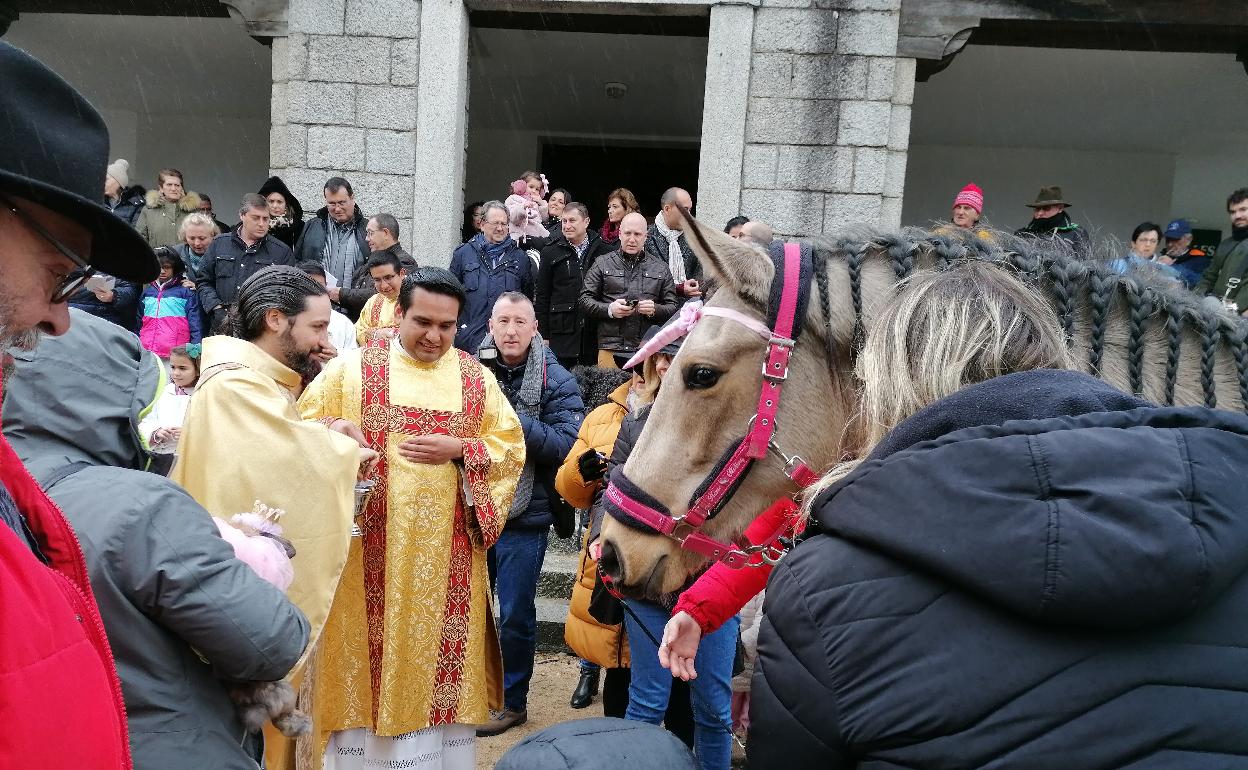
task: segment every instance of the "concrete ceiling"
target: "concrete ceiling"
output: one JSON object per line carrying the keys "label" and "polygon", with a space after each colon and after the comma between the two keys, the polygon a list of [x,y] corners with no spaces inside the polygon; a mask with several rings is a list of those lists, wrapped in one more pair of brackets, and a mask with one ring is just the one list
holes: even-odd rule
{"label": "concrete ceiling", "polygon": [[232,19],[23,13],[4,37],[5,41],[32,53],[84,93],[99,108],[158,115],[178,114],[245,117],[268,114],[271,89],[271,50],[248,37],[241,23]]}
{"label": "concrete ceiling", "polygon": [[[585,135],[638,135],[700,138],[707,49],[707,38],[695,37],[473,28],[470,40],[469,66],[471,71],[470,122],[475,129],[522,129]],[[610,80],[627,84],[628,94],[618,101],[607,97],[603,86]]]}
{"label": "concrete ceiling", "polygon": [[1054,49],[970,45],[956,57],[949,68],[916,87],[911,137],[914,144],[1201,153],[1241,145],[1248,122],[1248,77],[1233,55]]}

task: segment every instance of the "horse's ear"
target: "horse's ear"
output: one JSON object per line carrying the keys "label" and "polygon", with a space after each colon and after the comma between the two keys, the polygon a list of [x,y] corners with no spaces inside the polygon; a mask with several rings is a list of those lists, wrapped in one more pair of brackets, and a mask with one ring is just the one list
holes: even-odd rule
{"label": "horse's ear", "polygon": [[759,249],[735,239],[718,229],[708,227],[695,218],[685,208],[679,208],[685,223],[684,230],[689,244],[702,266],[706,274],[736,293],[766,302],[772,277],[774,273],[774,266],[770,259]]}

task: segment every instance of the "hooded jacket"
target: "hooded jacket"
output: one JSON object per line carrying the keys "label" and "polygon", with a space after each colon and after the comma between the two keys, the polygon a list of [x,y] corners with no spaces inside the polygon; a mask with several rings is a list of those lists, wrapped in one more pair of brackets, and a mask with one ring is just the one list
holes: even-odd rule
{"label": "hooded jacket", "polygon": [[266,197],[274,192],[280,193],[286,201],[287,213],[282,222],[275,219],[268,234],[293,249],[304,229],[303,212],[302,206],[279,176],[270,176],[260,188],[258,194],[262,197]]}
{"label": "hooded jacket", "polygon": [[1205,408],[1156,408],[1083,374],[1048,370],[1007,375],[963,390],[924,409],[897,427],[853,473],[815,500],[811,535],[777,566],[768,584],[753,689],[749,751],[755,767],[784,755],[787,768],[992,768],[1230,767],[1248,753],[1248,613],[1248,518],[1242,511],[1248,492],[1248,417]]}
{"label": "hooded jacket", "polygon": [[[597,575],[597,562],[588,554],[589,534],[587,530],[584,545],[581,549],[576,580],[573,586],[564,631],[565,642],[579,657],[609,668],[629,667],[630,659],[623,624],[604,625],[590,614],[589,608]],[[621,424],[628,412],[628,398],[631,382],[625,381],[612,392],[607,403],[600,405],[588,414],[580,428],[576,441],[556,475],[555,489],[569,504],[579,509],[589,509],[603,486],[602,480],[586,482],[579,471],[579,457],[591,449],[609,457],[615,444]]]}
{"label": "hooded jacket", "polygon": [[[131,767],[125,711],[120,684],[80,544],[63,513],[42,490],[8,441],[0,439],[0,481],[8,495],[3,504],[20,512],[28,538],[38,543],[37,552],[9,526],[0,526],[0,665],[4,673],[0,694],[0,711],[6,718],[5,740],[0,743],[0,767],[27,767],[33,763],[48,770],[125,770]],[[75,325],[88,318],[122,336],[128,333],[82,312],[70,310]],[[5,417],[20,406],[25,396],[6,398]],[[49,390],[43,398],[55,402],[60,394]],[[13,392],[12,383],[5,381],[5,396]]]}
{"label": "hooded jacket", "polygon": [[[58,506],[62,506],[82,544],[86,565],[121,678],[136,769],[254,770],[258,740],[247,739],[226,692],[225,680],[277,680],[295,665],[308,640],[308,623],[284,595],[235,558],[206,511],[167,478],[138,470],[147,461],[136,426],[163,384],[163,370],[155,357],[140,348],[136,337],[76,311],[68,335],[44,338],[34,352],[17,354],[18,366],[6,404],[5,435]],[[67,705],[81,697],[76,689],[40,717],[69,730],[68,742],[79,741],[78,724],[60,721]]]}
{"label": "hooded jacket", "polygon": [[167,245],[174,245],[178,244],[177,231],[182,220],[191,213],[197,211],[200,204],[200,198],[195,192],[187,191],[176,203],[166,201],[159,190],[147,191],[145,204],[134,223],[135,228],[145,239],[152,248]]}

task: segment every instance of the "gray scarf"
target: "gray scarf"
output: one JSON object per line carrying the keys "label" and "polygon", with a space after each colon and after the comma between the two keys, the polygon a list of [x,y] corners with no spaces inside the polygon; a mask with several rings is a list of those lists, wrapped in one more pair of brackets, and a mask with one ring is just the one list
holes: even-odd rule
{"label": "gray scarf", "polygon": [[[546,345],[540,334],[534,336],[530,346],[520,389],[511,403],[517,414],[539,419],[541,412],[541,399],[545,378]],[[509,521],[523,514],[527,509],[531,501],[534,479],[534,461],[527,457],[519,480],[508,516]],[[496,349],[492,335],[487,333],[478,349],[478,359],[483,349]]]}
{"label": "gray scarf", "polygon": [[355,234],[355,222],[354,218],[345,224],[340,224],[327,215],[326,220],[326,240],[324,254],[324,268],[337,279],[339,286],[349,288],[356,264],[360,256],[358,243]]}

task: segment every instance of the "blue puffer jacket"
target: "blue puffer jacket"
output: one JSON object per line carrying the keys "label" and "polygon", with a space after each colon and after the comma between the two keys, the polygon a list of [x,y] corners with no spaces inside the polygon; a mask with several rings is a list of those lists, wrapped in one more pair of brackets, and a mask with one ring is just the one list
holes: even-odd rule
{"label": "blue puffer jacket", "polygon": [[853,473],[815,500],[809,537],[779,564],[769,579],[753,685],[749,747],[751,766],[772,768],[781,756],[786,768],[1242,768],[1248,747],[1248,519],[1243,506],[1248,494],[1248,417],[1204,408],[1156,408],[1081,373],[1045,371],[1009,375],[961,390],[900,424]]}
{"label": "blue puffer jacket", "polygon": [[467,295],[467,301],[460,315],[455,347],[474,354],[488,331],[488,322],[495,302],[503,293],[520,292],[533,299],[535,271],[528,255],[514,244],[508,248],[497,266],[491,268],[490,261],[484,255],[484,237],[479,234],[454,250],[449,270],[464,284]]}
{"label": "blue puffer jacket", "polygon": [[[525,436],[527,458],[536,463],[532,495],[527,512],[508,521],[507,527],[524,528],[546,528],[555,523],[549,501],[555,474],[574,444],[586,412],[576,378],[560,364],[554,354],[547,347],[545,361],[545,383],[541,396],[540,419],[518,414]],[[508,399],[514,406],[524,378],[525,366],[507,368],[499,357],[487,362]]]}

